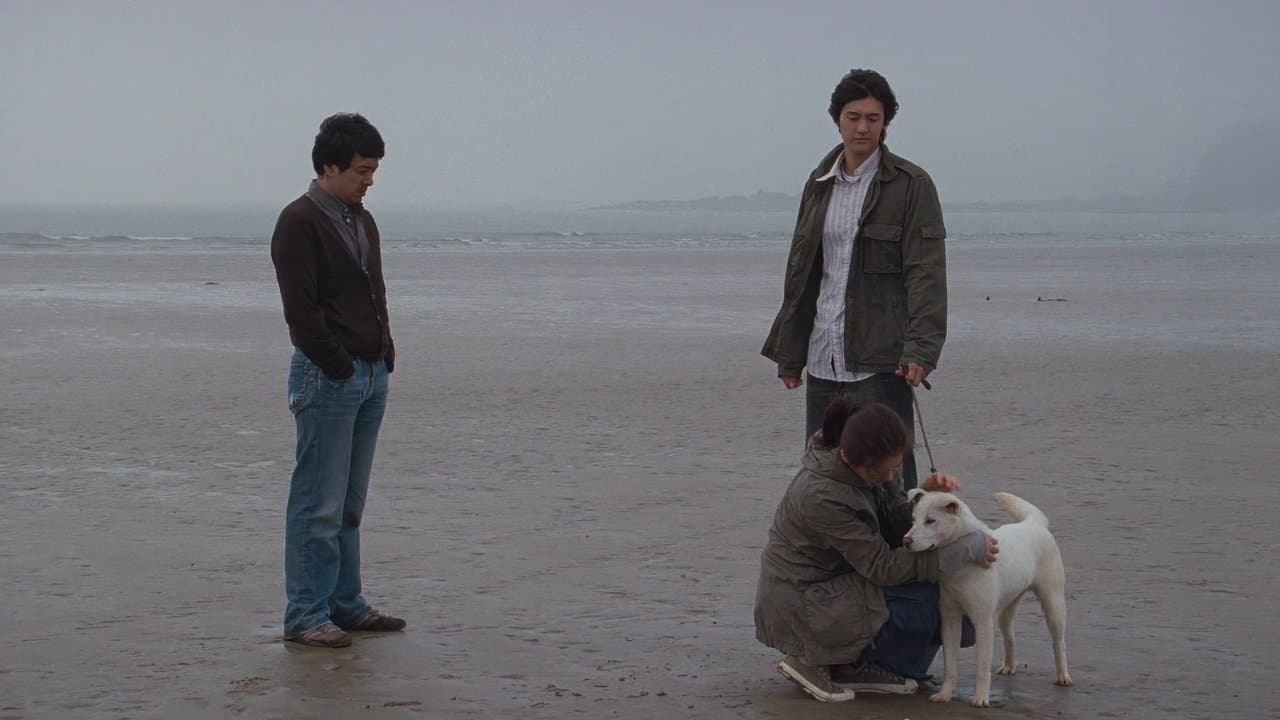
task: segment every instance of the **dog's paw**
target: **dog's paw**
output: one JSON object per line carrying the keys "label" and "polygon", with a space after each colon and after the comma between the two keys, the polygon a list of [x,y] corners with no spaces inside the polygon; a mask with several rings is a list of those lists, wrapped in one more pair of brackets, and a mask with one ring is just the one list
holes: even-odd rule
{"label": "dog's paw", "polygon": [[1055,682],[1056,685],[1063,687],[1071,687],[1073,683],[1069,675],[1065,672],[1059,674]]}
{"label": "dog's paw", "polygon": [[942,703],[949,702],[953,695],[949,692],[937,692],[930,696],[929,701],[937,703]]}
{"label": "dog's paw", "polygon": [[995,672],[999,675],[1006,675],[1011,676],[1016,673],[1016,665],[1001,664]]}
{"label": "dog's paw", "polygon": [[986,708],[990,707],[989,696],[977,696],[971,701],[970,706],[978,708]]}

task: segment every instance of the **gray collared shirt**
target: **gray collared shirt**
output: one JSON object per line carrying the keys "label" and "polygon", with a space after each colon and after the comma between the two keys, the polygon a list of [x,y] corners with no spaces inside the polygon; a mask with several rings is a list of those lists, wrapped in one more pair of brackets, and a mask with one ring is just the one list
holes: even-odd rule
{"label": "gray collared shirt", "polygon": [[317,180],[312,180],[305,194],[329,217],[337,231],[361,266],[367,270],[370,246],[365,227],[362,220],[363,212],[360,206],[346,206],[319,186]]}
{"label": "gray collared shirt", "polygon": [[844,153],[838,155],[830,171],[817,180],[834,182],[823,231],[823,271],[816,308],[816,316],[810,339],[807,363],[808,372],[815,377],[838,382],[856,382],[870,377],[873,373],[855,373],[847,370],[844,350],[845,298],[861,212],[870,184],[879,166],[880,150],[878,149],[850,175],[844,171]]}

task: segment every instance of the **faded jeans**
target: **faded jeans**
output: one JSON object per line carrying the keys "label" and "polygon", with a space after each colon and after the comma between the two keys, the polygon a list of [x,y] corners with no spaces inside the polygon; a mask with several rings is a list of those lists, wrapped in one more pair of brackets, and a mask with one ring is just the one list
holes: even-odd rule
{"label": "faded jeans", "polygon": [[362,595],[359,532],[377,439],[388,397],[388,375],[384,361],[355,360],[355,375],[339,382],[329,378],[299,350],[293,352],[288,382],[289,408],[295,417],[297,434],[296,464],[291,481],[286,514],[285,541],[285,573],[287,605],[284,623],[285,635],[291,637],[331,621],[343,626],[356,623],[373,609]]}
{"label": "faded jeans", "polygon": [[[837,382],[814,377],[806,373],[806,426],[805,443],[821,428],[823,415],[831,399],[842,394],[852,395],[860,404],[880,403],[885,404],[897,413],[904,423],[909,435],[914,435],[912,390],[905,380],[893,373],[879,373],[859,382]],[[917,487],[917,474],[914,453],[908,452],[903,459],[902,478],[905,491]]]}

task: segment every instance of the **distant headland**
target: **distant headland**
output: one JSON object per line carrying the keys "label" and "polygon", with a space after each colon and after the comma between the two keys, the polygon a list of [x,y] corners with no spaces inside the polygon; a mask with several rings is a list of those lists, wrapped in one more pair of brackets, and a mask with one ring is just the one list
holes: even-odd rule
{"label": "distant headland", "polygon": [[740,212],[765,212],[780,211],[795,212],[799,201],[798,196],[774,192],[758,192],[751,195],[740,195],[709,197],[687,200],[669,200],[637,201],[587,208],[591,210],[664,211],[717,211]]}
{"label": "distant headland", "polygon": [[[1238,126],[1208,147],[1184,176],[1167,182],[1159,191],[1143,194],[1105,194],[1093,197],[1024,202],[982,202],[958,203],[943,201],[945,209],[956,211],[1081,211],[1104,212],[1192,212],[1280,210],[1280,182],[1275,181],[1276,168],[1280,165],[1280,119]],[[611,210],[667,212],[694,211],[751,212],[796,212],[799,202],[799,195],[761,191],[754,194],[708,197],[686,200],[648,200],[593,207],[588,210]]]}

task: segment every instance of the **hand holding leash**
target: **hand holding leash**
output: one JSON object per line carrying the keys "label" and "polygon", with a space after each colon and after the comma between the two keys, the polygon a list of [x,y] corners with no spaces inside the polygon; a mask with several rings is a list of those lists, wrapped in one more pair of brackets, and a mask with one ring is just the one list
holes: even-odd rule
{"label": "hand holding leash", "polygon": [[925,379],[928,372],[924,367],[916,363],[908,362],[900,366],[894,373],[903,378],[913,387],[923,384],[929,387]]}

